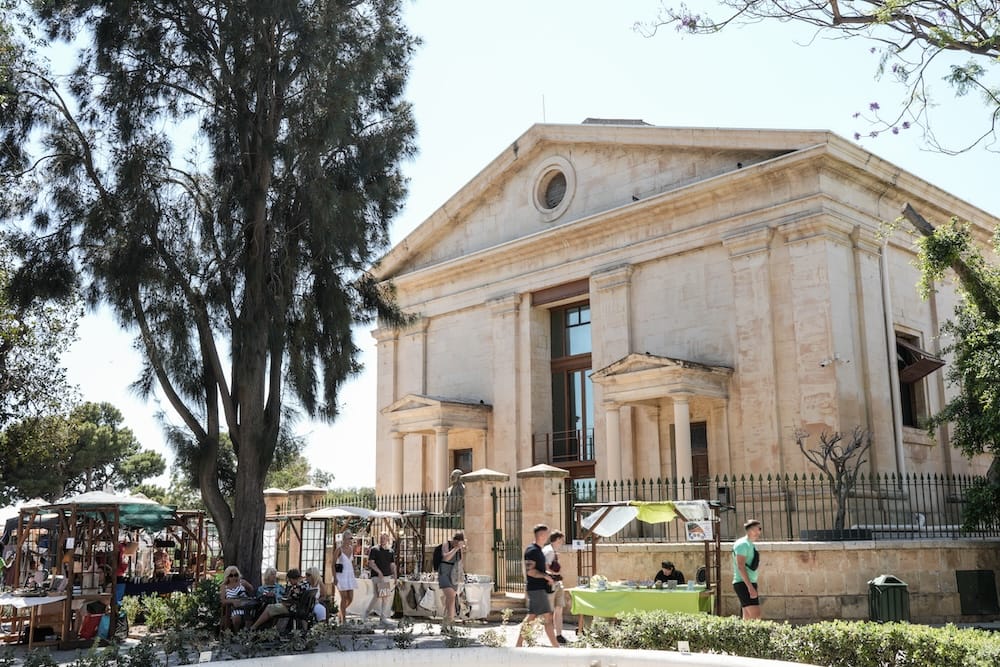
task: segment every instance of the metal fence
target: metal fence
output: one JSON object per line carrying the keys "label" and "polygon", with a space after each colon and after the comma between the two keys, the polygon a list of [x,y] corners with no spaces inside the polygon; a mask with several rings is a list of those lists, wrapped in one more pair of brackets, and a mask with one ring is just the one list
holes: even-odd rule
{"label": "metal fence", "polygon": [[451,538],[456,531],[464,528],[464,496],[443,492],[385,495],[378,496],[371,494],[331,494],[317,507],[338,506],[361,507],[383,511],[405,512],[410,511],[424,511],[428,513],[423,536],[425,547],[428,553],[436,546]]}
{"label": "metal fence", "polygon": [[493,525],[494,589],[498,591],[511,592],[523,592],[525,584],[524,566],[521,535],[522,527],[522,511],[520,490],[515,486],[493,487],[491,494],[493,509]]}
{"label": "metal fence", "polygon": [[[673,500],[681,498],[716,500],[733,509],[721,513],[722,540],[733,540],[743,535],[742,523],[752,517],[763,522],[765,541],[890,540],[940,538],[991,538],[1000,536],[1000,524],[981,525],[972,530],[962,528],[962,512],[967,492],[979,478],[972,476],[958,476],[886,473],[860,477],[843,502],[838,502],[833,484],[824,476],[813,474],[726,475],[702,480],[650,479],[586,482],[576,482],[575,495],[580,501],[603,502],[630,500]],[[684,542],[680,522],[653,524],[634,521],[609,540],[625,542]],[[844,515],[840,526],[837,520],[840,510]]]}

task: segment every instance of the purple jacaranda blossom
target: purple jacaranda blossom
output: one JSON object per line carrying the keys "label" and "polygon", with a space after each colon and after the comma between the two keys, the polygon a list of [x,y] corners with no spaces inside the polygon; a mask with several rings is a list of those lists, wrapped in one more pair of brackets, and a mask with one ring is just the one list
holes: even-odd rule
{"label": "purple jacaranda blossom", "polygon": [[857,119],[856,118],[860,117],[860,112],[856,112],[852,115],[852,119],[853,118]]}
{"label": "purple jacaranda blossom", "polygon": [[869,109],[872,111],[876,111],[880,109],[880,105],[877,102],[873,102],[869,104]]}
{"label": "purple jacaranda blossom", "polygon": [[911,126],[910,122],[906,121],[905,120],[902,124],[902,127],[905,131],[905,129],[909,129]]}
{"label": "purple jacaranda blossom", "polygon": [[899,133],[899,128],[895,126],[891,130],[894,135],[898,135]]}
{"label": "purple jacaranda blossom", "polygon": [[869,133],[869,137],[875,138],[879,135],[878,131],[872,131]]}
{"label": "purple jacaranda blossom", "polygon": [[854,138],[856,141],[861,139],[861,135],[859,132],[855,132],[854,134]]}

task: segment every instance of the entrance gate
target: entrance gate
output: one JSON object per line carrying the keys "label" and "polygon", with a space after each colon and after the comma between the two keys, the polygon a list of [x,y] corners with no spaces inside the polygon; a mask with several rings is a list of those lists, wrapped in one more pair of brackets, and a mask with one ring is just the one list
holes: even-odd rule
{"label": "entrance gate", "polygon": [[523,552],[521,539],[522,513],[520,490],[515,486],[493,487],[491,492],[493,511],[494,590],[502,592],[523,592],[525,583],[524,578]]}

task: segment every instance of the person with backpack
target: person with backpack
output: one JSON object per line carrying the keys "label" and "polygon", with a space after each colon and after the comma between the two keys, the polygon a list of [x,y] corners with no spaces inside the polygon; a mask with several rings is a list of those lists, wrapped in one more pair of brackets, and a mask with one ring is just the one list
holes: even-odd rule
{"label": "person with backpack", "polygon": [[461,559],[466,547],[464,531],[457,531],[453,536],[452,540],[445,542],[435,548],[432,565],[437,569],[439,586],[444,596],[444,607],[442,625],[447,626],[453,622],[456,610],[457,585],[465,580],[461,565]]}

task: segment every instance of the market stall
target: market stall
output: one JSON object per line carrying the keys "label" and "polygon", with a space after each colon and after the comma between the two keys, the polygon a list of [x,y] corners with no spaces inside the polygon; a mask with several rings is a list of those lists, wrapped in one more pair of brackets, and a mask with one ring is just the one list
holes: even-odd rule
{"label": "market stall", "polygon": [[[575,506],[578,541],[577,550],[578,570],[585,585],[568,590],[572,603],[571,612],[579,617],[581,628],[584,616],[615,617],[627,611],[659,609],[695,613],[718,613],[721,607],[721,544],[719,511],[723,506],[717,502],[701,500],[654,501],[626,501],[603,503],[580,503]],[[704,581],[693,582],[686,588],[654,588],[651,582],[625,582],[616,584],[603,581],[599,574],[597,545],[602,537],[611,537],[635,519],[649,523],[658,523],[676,520],[683,520],[688,541],[704,543]]]}
{"label": "market stall", "polygon": [[17,608],[15,597],[30,602],[27,607],[44,606],[57,608],[44,611],[45,623],[36,615],[28,620],[29,636],[32,640],[46,628],[44,636],[65,649],[91,644],[99,617],[108,616],[109,633],[114,633],[120,596],[115,589],[116,576],[121,574],[125,548],[122,538],[129,530],[158,531],[179,521],[173,510],[148,499],[100,492],[88,492],[56,504],[22,508],[18,519],[13,580],[25,584],[8,600],[11,607]]}

